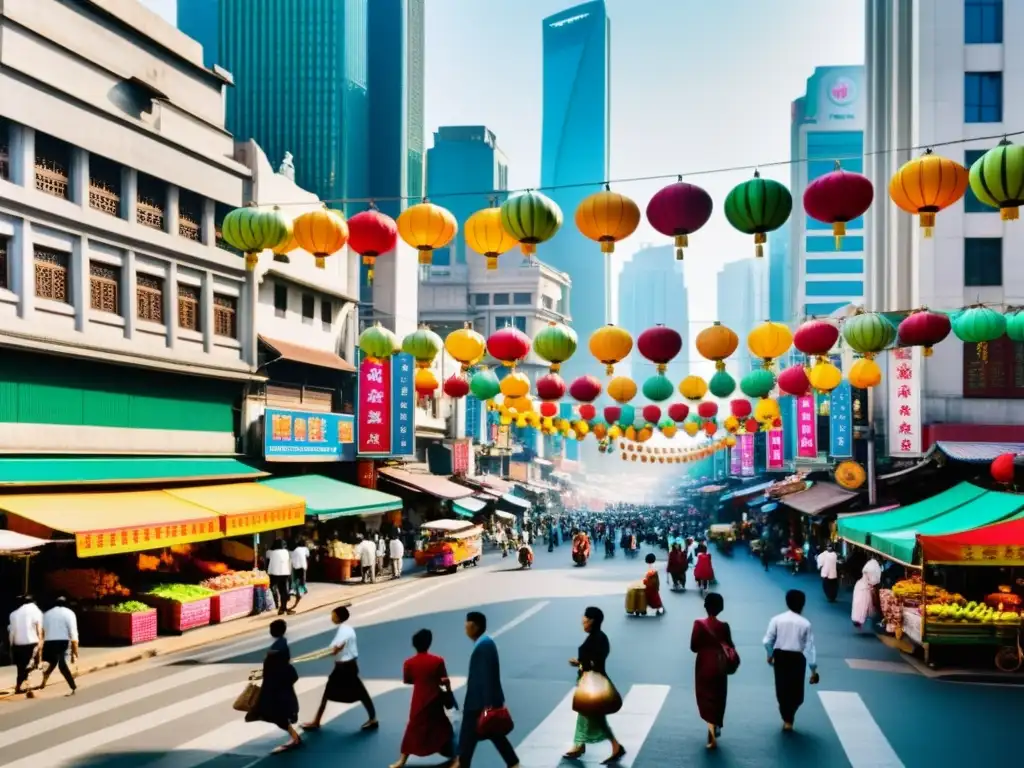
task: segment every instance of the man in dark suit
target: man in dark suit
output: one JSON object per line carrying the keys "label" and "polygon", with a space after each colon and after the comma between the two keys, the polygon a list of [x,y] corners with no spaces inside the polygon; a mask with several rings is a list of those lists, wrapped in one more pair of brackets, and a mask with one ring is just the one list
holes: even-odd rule
{"label": "man in dark suit", "polygon": [[[475,644],[471,655],[463,709],[463,717],[459,741],[459,756],[451,768],[471,768],[471,761],[477,745],[481,738],[477,730],[477,723],[484,710],[502,707],[505,701],[500,678],[500,668],[497,648],[493,639],[486,635],[487,622],[485,616],[478,612],[470,612],[466,618],[465,630],[467,635]],[[506,735],[490,739],[508,767],[515,768],[519,767],[519,760]]]}

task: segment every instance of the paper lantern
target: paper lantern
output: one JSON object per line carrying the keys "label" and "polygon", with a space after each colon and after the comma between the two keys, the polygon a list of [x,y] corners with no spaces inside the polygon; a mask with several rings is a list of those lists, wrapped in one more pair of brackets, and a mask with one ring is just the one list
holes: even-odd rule
{"label": "paper lantern", "polygon": [[1000,455],[993,460],[990,467],[990,471],[993,478],[996,482],[1003,484],[1010,484],[1014,481],[1015,475],[1015,465],[1014,461],[1017,456],[1013,453],[1005,453]]}
{"label": "paper lantern", "polygon": [[792,210],[792,197],[790,191],[782,184],[773,180],[760,178],[759,172],[755,172],[754,178],[736,186],[728,194],[724,206],[726,218],[733,227],[743,233],[754,236],[755,248],[755,255],[759,258],[763,256],[763,245],[767,240],[767,233],[776,230],[786,223]]}
{"label": "paper lantern", "polygon": [[467,246],[473,251],[485,257],[487,270],[497,270],[499,257],[506,253],[517,245],[517,240],[507,233],[502,225],[500,208],[492,207],[477,211],[464,222],[464,238]]}
{"label": "paper lantern", "polygon": [[813,319],[805,322],[797,328],[793,335],[793,346],[802,353],[810,357],[819,357],[828,355],[838,340],[840,333],[839,328],[834,324],[825,320]]}
{"label": "paper lantern", "polygon": [[740,383],[740,388],[744,395],[751,398],[762,398],[767,397],[774,388],[776,383],[774,375],[768,369],[756,369],[744,376]]}
{"label": "paper lantern", "polygon": [[442,348],[443,340],[426,325],[420,325],[418,329],[404,338],[401,345],[402,351],[410,355],[415,359],[417,368],[429,368]]}
{"label": "paper lantern", "polygon": [[420,368],[415,371],[414,380],[414,387],[417,394],[422,398],[429,397],[438,388],[439,384],[438,380],[434,372],[429,368]]}
{"label": "paper lantern", "polygon": [[686,434],[691,437],[695,437],[701,426],[696,422],[690,421],[686,421],[683,425],[683,429]]}
{"label": "paper lantern", "polygon": [[341,214],[323,207],[300,215],[293,221],[293,229],[295,240],[301,248],[314,256],[317,268],[324,269],[326,258],[340,251],[345,245],[349,237],[349,229],[347,223]]}
{"label": "paper lantern", "polygon": [[897,333],[895,327],[883,316],[879,313],[859,312],[844,322],[842,329],[843,338],[854,351],[866,357],[872,357],[887,348],[895,341]]}
{"label": "paper lantern", "polygon": [[718,430],[718,424],[714,421],[707,421],[703,426],[704,432],[709,436],[713,436]]}
{"label": "paper lantern", "polygon": [[617,406],[606,406],[603,410],[603,416],[606,422],[610,424],[614,424],[620,421],[622,412],[621,408]]}
{"label": "paper lantern", "polygon": [[596,407],[589,403],[586,403],[578,407],[581,418],[590,421],[594,420],[596,416]]}
{"label": "paper lantern", "polygon": [[547,401],[540,404],[540,412],[543,417],[548,418],[553,418],[559,411],[558,405],[554,402]]}
{"label": "paper lantern", "polygon": [[776,420],[780,418],[780,410],[778,402],[772,399],[760,399],[754,410],[754,419],[762,424],[773,424]]}
{"label": "paper lantern", "polygon": [[687,399],[693,401],[697,401],[704,397],[707,392],[708,386],[702,377],[691,375],[683,379],[679,386],[679,392]]}
{"label": "paper lantern", "polygon": [[590,403],[599,397],[602,391],[602,386],[600,381],[595,377],[587,375],[579,377],[572,382],[569,388],[569,393],[571,397],[579,402]]}
{"label": "paper lantern", "polygon": [[429,266],[432,262],[432,254],[434,250],[446,247],[454,238],[458,231],[458,224],[452,213],[442,207],[426,201],[406,208],[399,216],[397,222],[398,234],[405,243],[419,252],[419,264]]}
{"label": "paper lantern", "polygon": [[935,154],[929,148],[923,156],[908,161],[894,174],[889,185],[889,195],[893,202],[905,212],[919,216],[920,224],[926,238],[931,238],[937,213],[960,200],[965,193],[969,182],[969,173],[961,164]]}
{"label": "paper lantern", "polygon": [[637,392],[637,387],[634,381],[628,377],[618,376],[610,381],[606,389],[607,393],[612,399],[621,404],[627,403],[634,398]]}
{"label": "paper lantern", "polygon": [[685,421],[689,413],[689,406],[684,403],[674,403],[669,406],[667,413],[669,417],[675,422],[678,423]]}
{"label": "paper lantern", "polygon": [[578,342],[576,332],[565,324],[551,321],[537,333],[532,343],[534,352],[544,360],[550,364],[549,370],[553,373],[557,373],[564,362],[570,359],[577,349]]}
{"label": "paper lantern", "polygon": [[688,236],[696,232],[704,226],[710,218],[713,210],[713,202],[711,196],[700,187],[682,181],[681,176],[678,181],[659,190],[649,201],[646,210],[646,217],[653,229],[666,236],[674,238],[677,260],[683,260],[683,249],[689,245]]}
{"label": "paper lantern", "polygon": [[977,353],[980,360],[987,361],[988,357],[988,343],[997,339],[1004,335],[1006,331],[1006,316],[988,307],[982,306],[976,306],[965,309],[952,320],[952,329],[957,338],[967,343],[973,343],[977,345]]}
{"label": "paper lantern", "polygon": [[712,377],[708,383],[709,392],[715,397],[721,399],[728,398],[735,390],[737,385],[735,380],[726,370],[718,370]]}
{"label": "paper lantern", "polygon": [[878,385],[881,381],[882,375],[881,369],[873,359],[867,357],[856,360],[852,366],[848,374],[848,379],[851,385],[856,388],[863,389],[871,388]]}
{"label": "paper lantern", "polygon": [[745,419],[751,415],[752,411],[752,405],[748,400],[740,399],[736,399],[731,401],[730,402],[730,411],[733,416],[740,420]]}
{"label": "paper lantern", "polygon": [[611,376],[614,372],[614,365],[629,355],[633,347],[633,340],[630,334],[624,329],[609,324],[594,331],[589,340],[589,349],[592,355],[601,363],[606,366],[606,373]]}
{"label": "paper lantern", "polygon": [[716,371],[725,371],[725,365],[724,360],[733,354],[738,347],[739,339],[736,333],[716,320],[712,326],[706,328],[698,333],[695,342],[698,353],[703,357],[715,362]]}
{"label": "paper lantern", "polygon": [[445,348],[449,355],[461,364],[463,371],[467,371],[483,357],[486,349],[486,341],[482,335],[472,329],[470,324],[466,323],[464,327],[450,332],[445,339]]}
{"label": "paper lantern", "polygon": [[719,409],[717,403],[711,402],[701,402],[697,408],[698,415],[703,419],[713,419],[718,413]]}
{"label": "paper lantern", "polygon": [[556,203],[544,194],[534,191],[526,191],[509,197],[501,206],[501,223],[506,232],[520,244],[523,255],[532,256],[536,251],[536,246],[552,238],[559,231],[563,220],[562,211]]}
{"label": "paper lantern", "polygon": [[646,359],[656,364],[658,373],[664,373],[667,368],[667,364],[677,356],[682,348],[683,341],[681,335],[676,331],[661,324],[647,329],[640,333],[636,340],[636,346],[639,353]]}
{"label": "paper lantern", "polygon": [[655,374],[645,380],[642,389],[644,397],[653,402],[662,402],[672,397],[674,390],[672,383],[667,377],[662,374]]}
{"label": "paper lantern", "polygon": [[897,333],[900,344],[907,346],[921,346],[925,357],[932,356],[932,347],[942,341],[950,334],[952,326],[948,315],[923,309],[913,312],[901,321],[897,329]]}
{"label": "paper lantern", "polygon": [[289,254],[297,250],[301,250],[295,238],[292,229],[292,222],[288,220],[288,226],[291,233],[288,239],[279,244],[272,249],[274,263],[275,262],[287,264],[291,262]]}
{"label": "paper lantern", "polygon": [[388,329],[384,327],[378,322],[364,330],[359,336],[358,345],[364,356],[370,360],[379,361],[391,357],[400,346],[396,336]]}
{"label": "paper lantern", "polygon": [[823,393],[827,393],[833,391],[842,382],[842,374],[839,368],[827,361],[822,361],[815,364],[807,374],[810,385],[817,391]]}
{"label": "paper lantern", "polygon": [[760,426],[757,420],[753,418],[750,418],[744,421],[744,430],[748,433],[755,433],[759,430]]}
{"label": "paper lantern", "polygon": [[244,253],[246,267],[250,272],[256,268],[261,251],[292,242],[293,236],[293,224],[276,205],[271,208],[261,208],[252,203],[248,206],[234,209],[225,216],[220,228],[223,239],[231,246]]}
{"label": "paper lantern", "polygon": [[443,392],[448,396],[457,399],[464,397],[470,392],[470,384],[468,378],[465,373],[460,372],[454,374],[444,381]]}
{"label": "paper lantern", "polygon": [[767,321],[756,327],[748,334],[747,341],[748,348],[755,357],[762,358],[767,364],[776,359],[781,357],[789,350],[793,340],[792,334],[787,326],[777,322]]}
{"label": "paper lantern", "polygon": [[730,415],[724,420],[723,425],[726,430],[731,434],[736,432],[739,428],[739,420],[736,416]]}
{"label": "paper lantern", "polygon": [[724,444],[729,448],[735,447],[737,441],[736,441],[735,437],[729,436],[724,439]]}
{"label": "paper lantern", "polygon": [[483,367],[472,376],[470,383],[470,387],[472,394],[480,400],[485,402],[494,399],[500,392],[500,383],[494,371],[489,368]]}
{"label": "paper lantern", "polygon": [[529,354],[531,346],[531,341],[527,335],[515,327],[509,326],[498,330],[489,336],[487,340],[487,350],[490,355],[507,367],[513,368]]}
{"label": "paper lantern", "polygon": [[619,193],[610,191],[607,184],[605,190],[590,195],[583,200],[577,208],[575,214],[576,227],[585,237],[600,243],[602,253],[613,254],[615,243],[624,239],[634,233],[639,224],[641,216],[639,208],[633,200]]}
{"label": "paper lantern", "polygon": [[500,381],[500,390],[503,395],[514,398],[524,397],[530,392],[530,380],[526,375],[517,371],[513,371],[504,376]]}
{"label": "paper lantern", "polygon": [[832,225],[836,251],[840,250],[842,237],[846,234],[846,224],[862,216],[870,208],[874,195],[873,185],[865,175],[842,170],[837,159],[834,171],[818,177],[809,183],[805,189],[803,197],[804,209],[810,217],[818,221]]}
{"label": "paper lantern", "polygon": [[660,421],[662,412],[660,407],[654,404],[643,406],[642,415],[646,422],[651,423],[656,423]]}
{"label": "paper lantern", "polygon": [[361,256],[362,264],[368,266],[368,281],[372,283],[376,258],[391,251],[397,246],[398,230],[395,220],[371,206],[371,209],[353,215],[348,221],[349,233],[348,244],[350,249]]}
{"label": "paper lantern", "polygon": [[783,393],[797,397],[801,397],[807,394],[810,388],[810,383],[805,368],[801,365],[793,365],[780,372],[777,381],[778,387]]}
{"label": "paper lantern", "polygon": [[549,373],[542,376],[537,379],[536,388],[537,396],[544,400],[559,400],[565,395],[567,387],[564,381],[560,375],[556,373]]}
{"label": "paper lantern", "polygon": [[983,203],[1000,209],[1002,221],[1018,220],[1019,216],[1019,206],[1024,205],[1024,145],[1014,145],[1004,137],[997,146],[989,150],[973,164],[969,172],[969,183],[977,199]]}

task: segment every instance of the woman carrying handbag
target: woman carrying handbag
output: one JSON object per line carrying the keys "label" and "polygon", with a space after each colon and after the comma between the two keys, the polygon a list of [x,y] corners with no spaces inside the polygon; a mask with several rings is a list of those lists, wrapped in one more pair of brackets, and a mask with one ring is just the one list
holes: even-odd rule
{"label": "woman carrying handbag", "polygon": [[270,634],[274,640],[264,660],[261,677],[262,685],[258,687],[251,682],[234,707],[247,711],[245,722],[268,722],[287,732],[291,740],[275,748],[273,755],[301,747],[303,741],[293,725],[298,721],[299,703],[294,688],[299,676],[291,663],[290,650],[285,635],[287,627],[285,620],[277,619],[270,624]]}
{"label": "woman carrying handbag", "polygon": [[572,707],[578,714],[573,748],[563,756],[567,759],[579,759],[584,755],[587,745],[611,741],[612,755],[603,761],[603,765],[615,764],[626,755],[626,749],[616,740],[607,720],[607,716],[621,710],[622,699],[606,676],[606,662],[610,652],[610,643],[601,628],[604,618],[603,612],[598,607],[589,607],[585,610],[582,622],[587,638],[579,648],[577,658],[571,659],[569,663],[578,669],[578,681]]}
{"label": "woman carrying handbag", "polygon": [[733,643],[729,625],[717,618],[724,609],[724,600],[719,593],[709,593],[704,602],[707,618],[694,621],[691,638],[691,651],[696,653],[695,672],[695,690],[699,712],[708,729],[706,747],[715,750],[724,722],[729,676],[737,671],[740,661]]}

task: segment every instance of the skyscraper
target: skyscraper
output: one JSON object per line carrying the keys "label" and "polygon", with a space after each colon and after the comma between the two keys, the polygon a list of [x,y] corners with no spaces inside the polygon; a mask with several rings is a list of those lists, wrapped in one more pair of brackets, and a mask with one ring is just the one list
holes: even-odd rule
{"label": "skyscraper", "polygon": [[717,276],[717,296],[718,318],[721,323],[730,328],[739,336],[740,344],[735,354],[727,362],[728,369],[733,376],[739,378],[752,370],[753,360],[745,342],[746,337],[753,328],[765,320],[768,309],[767,283],[763,260],[745,258],[723,264]]}
{"label": "skyscraper", "polygon": [[[543,109],[541,175],[541,186],[584,185],[546,191],[562,208],[566,223],[554,240],[539,249],[539,257],[570,276],[577,299],[573,307],[573,323],[583,345],[592,332],[613,317],[610,257],[602,257],[596,245],[579,234],[572,222],[575,211],[582,199],[601,188],[600,182],[607,180],[609,167],[610,59],[610,25],[604,0],[598,0],[573,7],[543,20]],[[585,363],[586,355],[578,355],[565,366],[569,375]]]}
{"label": "skyscraper", "polygon": [[[673,245],[643,247],[628,261],[624,263],[618,282],[618,324],[636,334],[648,328],[661,324],[677,330],[683,336],[683,348],[676,361],[668,366],[667,376],[676,384],[689,373],[690,342],[688,328],[688,297],[682,262],[675,259]],[[628,360],[630,375],[640,384],[654,372],[652,366],[634,349]]]}
{"label": "skyscraper", "polygon": [[768,234],[768,260],[769,312],[768,319],[777,322],[792,324],[796,318],[793,303],[793,288],[791,250],[791,222],[787,222],[784,226]]}

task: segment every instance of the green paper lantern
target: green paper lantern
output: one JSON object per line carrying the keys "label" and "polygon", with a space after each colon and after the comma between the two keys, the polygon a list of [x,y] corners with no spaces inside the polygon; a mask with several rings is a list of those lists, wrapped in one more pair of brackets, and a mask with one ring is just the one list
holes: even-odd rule
{"label": "green paper lantern", "polygon": [[867,357],[871,357],[889,347],[897,340],[897,328],[879,313],[872,312],[858,314],[849,318],[843,323],[842,332],[843,337],[847,344],[856,352]]}
{"label": "green paper lantern", "polygon": [[416,361],[418,367],[429,367],[443,347],[443,341],[440,336],[431,330],[425,325],[421,325],[417,330],[405,336],[402,342],[401,351],[411,355]]}
{"label": "green paper lantern", "polygon": [[725,215],[730,224],[742,233],[754,236],[756,257],[763,257],[763,245],[767,239],[767,233],[776,230],[786,223],[792,211],[793,202],[791,193],[784,185],[777,181],[760,178],[759,172],[755,172],[754,178],[736,186],[727,195],[724,206]]}
{"label": "green paper lantern", "polygon": [[1007,221],[1019,219],[1019,206],[1024,205],[1024,146],[1013,144],[1004,138],[997,146],[989,150],[971,166],[969,174],[970,187],[979,201],[992,207],[1000,209],[1002,220]]}
{"label": "green paper lantern", "polygon": [[661,419],[658,423],[658,428],[663,430],[675,426],[675,422],[670,418],[665,417]]}
{"label": "green paper lantern", "polygon": [[723,370],[715,373],[708,383],[709,391],[713,396],[719,399],[723,399],[729,397],[735,390],[737,385],[733,377],[727,372]]}
{"label": "green paper lantern", "polygon": [[500,382],[497,376],[493,370],[485,367],[477,371],[472,377],[470,381],[470,391],[477,398],[482,401],[488,401],[496,397],[500,391]]}
{"label": "green paper lantern", "polygon": [[383,327],[379,322],[363,331],[359,337],[358,345],[365,357],[374,360],[382,360],[387,358],[399,351],[401,347],[395,334]]}
{"label": "green paper lantern", "polygon": [[1005,313],[1006,327],[1006,335],[1012,340],[1016,342],[1024,342],[1024,311],[1018,310]]}
{"label": "green paper lantern", "polygon": [[1004,315],[988,307],[980,306],[968,308],[952,321],[953,332],[960,340],[969,343],[981,344],[993,341],[1004,335],[1007,330],[1007,320]]}
{"label": "green paper lantern", "polygon": [[761,368],[753,370],[741,379],[740,388],[744,395],[750,398],[763,398],[768,396],[775,387],[776,381],[774,374],[769,370]]}
{"label": "green paper lantern", "polygon": [[501,223],[505,232],[519,242],[523,253],[528,256],[535,253],[537,244],[545,242],[554,236],[562,225],[563,215],[559,206],[550,198],[539,192],[527,191],[509,197],[501,206]]}
{"label": "green paper lantern", "polygon": [[671,381],[665,375],[657,374],[646,379],[642,387],[642,392],[645,398],[652,402],[662,402],[672,397],[674,393],[674,387]]}
{"label": "green paper lantern", "polygon": [[277,206],[270,208],[260,208],[251,203],[249,206],[234,209],[225,216],[221,226],[221,235],[225,242],[245,254],[246,267],[250,270],[254,269],[263,250],[272,249],[287,242],[292,237],[292,223]]}
{"label": "green paper lantern", "polygon": [[534,352],[541,358],[549,363],[551,372],[558,372],[561,364],[570,359],[577,349],[578,341],[576,332],[564,324],[550,321],[535,337],[532,343]]}

